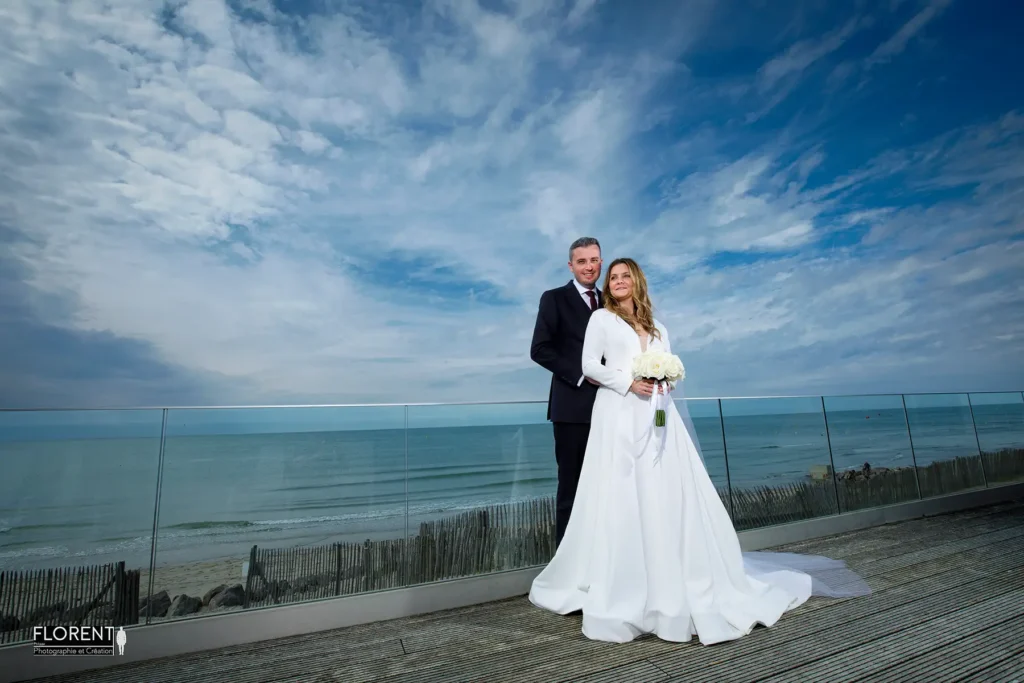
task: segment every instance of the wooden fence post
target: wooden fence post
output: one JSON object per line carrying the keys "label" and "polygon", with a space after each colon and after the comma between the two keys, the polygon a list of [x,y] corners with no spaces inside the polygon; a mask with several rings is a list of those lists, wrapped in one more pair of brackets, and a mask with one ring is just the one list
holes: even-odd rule
{"label": "wooden fence post", "polygon": [[243,599],[243,609],[249,608],[250,598],[254,583],[253,579],[256,568],[257,550],[257,545],[253,545],[250,552],[250,556]]}
{"label": "wooden fence post", "polygon": [[342,543],[334,543],[335,557],[335,577],[334,596],[341,596],[341,586],[343,570]]}

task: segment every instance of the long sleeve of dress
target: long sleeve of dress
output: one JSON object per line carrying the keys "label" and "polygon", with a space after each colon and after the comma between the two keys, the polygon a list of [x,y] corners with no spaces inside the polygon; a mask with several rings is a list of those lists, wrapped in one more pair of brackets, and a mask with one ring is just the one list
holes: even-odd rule
{"label": "long sleeve of dress", "polygon": [[605,354],[608,330],[607,316],[597,313],[590,316],[584,339],[582,359],[582,368],[584,375],[611,389],[624,396],[628,393],[633,381],[633,377],[622,371],[604,366],[601,361]]}

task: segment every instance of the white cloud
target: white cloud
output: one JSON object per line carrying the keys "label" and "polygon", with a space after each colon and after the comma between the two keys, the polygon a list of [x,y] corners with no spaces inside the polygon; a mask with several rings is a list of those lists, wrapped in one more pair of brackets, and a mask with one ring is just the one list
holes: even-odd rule
{"label": "white cloud", "polygon": [[902,26],[898,31],[887,40],[876,48],[866,61],[866,67],[870,68],[888,61],[905,50],[909,42],[929,24],[944,12],[951,5],[953,0],[929,0],[925,6]]}
{"label": "white cloud", "polygon": [[[886,40],[877,45],[869,55],[856,61],[844,61],[834,67],[828,80],[829,89],[838,88],[845,84],[854,74],[861,73],[863,77],[858,87],[863,88],[866,83],[867,73],[879,67],[890,63],[907,50],[912,40],[924,31],[927,26],[942,16],[954,0],[923,0],[923,6]],[[905,0],[891,2],[888,10],[894,13],[899,11]]]}
{"label": "white cloud", "polygon": [[[687,105],[687,89],[665,99],[665,89],[689,77],[678,63],[690,32],[703,30],[707,3],[676,8],[671,38],[635,50],[586,41],[613,7],[597,2],[552,3],[524,0],[503,14],[472,1],[427,3],[421,12],[372,17],[342,3],[330,14],[300,19],[254,1],[243,18],[219,0],[176,3],[84,0],[68,5],[11,0],[0,9],[0,87],[23,96],[0,101],[0,222],[19,236],[3,245],[25,270],[35,318],[74,334],[102,333],[148,346],[159,360],[204,382],[212,402],[543,399],[545,378],[527,356],[539,292],[567,280],[565,248],[574,237],[593,233],[606,244],[606,258],[628,252],[649,266],[662,312],[688,357],[696,390],[736,394],[851,381],[859,366],[839,359],[849,348],[872,347],[877,377],[910,356],[918,367],[949,363],[953,352],[981,342],[992,358],[1004,358],[1023,334],[1021,317],[1004,313],[1021,299],[1014,268],[1021,210],[1020,116],[959,130],[851,169],[831,183],[810,182],[832,160],[819,143],[787,136],[736,146],[727,133],[698,128],[664,146],[643,136],[664,135]],[[757,110],[793,88],[809,67],[841,47],[859,24],[843,21],[831,35],[794,44],[749,78]],[[852,199],[878,180],[895,178],[913,192],[967,186],[978,196],[862,206]],[[705,262],[725,252],[776,259],[747,265]],[[117,402],[117,376],[80,400]],[[864,249],[844,247],[844,231],[871,228]],[[945,346],[907,351],[938,336]],[[841,244],[822,255],[821,241]]]}

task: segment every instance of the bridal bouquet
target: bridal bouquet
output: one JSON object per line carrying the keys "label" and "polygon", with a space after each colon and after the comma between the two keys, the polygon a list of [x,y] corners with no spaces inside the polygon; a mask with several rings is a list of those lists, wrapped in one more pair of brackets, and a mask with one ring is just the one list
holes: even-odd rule
{"label": "bridal bouquet", "polygon": [[[658,383],[681,381],[685,376],[685,369],[678,356],[663,351],[649,350],[635,357],[632,366],[632,372],[634,380],[652,380]],[[655,426],[664,427],[666,418],[665,410],[659,407],[655,412]]]}

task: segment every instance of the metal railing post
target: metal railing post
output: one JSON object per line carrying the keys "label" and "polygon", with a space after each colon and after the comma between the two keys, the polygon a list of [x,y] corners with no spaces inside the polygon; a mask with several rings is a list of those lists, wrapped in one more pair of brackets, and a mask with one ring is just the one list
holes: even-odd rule
{"label": "metal railing post", "polygon": [[987,488],[989,487],[983,452],[982,451],[975,417],[973,409],[973,405],[971,400],[970,393],[966,393],[970,414],[978,451],[979,462],[980,462],[982,473],[984,486]]}
{"label": "metal railing post", "polygon": [[843,510],[838,489],[838,481],[831,442],[830,433],[824,396],[820,396],[821,401],[822,413],[824,423],[830,462],[831,475],[833,482],[834,492],[837,512],[841,513]]}
{"label": "metal railing post", "polygon": [[404,405],[404,457],[405,463],[404,484],[405,506],[405,532],[404,541],[402,545],[403,551],[403,578],[402,582],[404,586],[409,586],[409,573],[410,555],[409,551],[410,541],[410,516],[409,493],[409,405]]}
{"label": "metal railing post", "polygon": [[731,481],[731,475],[728,458],[728,451],[726,438],[726,434],[724,426],[724,412],[722,408],[722,402],[720,398],[717,401],[719,413],[720,425],[723,442],[723,449],[725,468],[727,480],[727,487],[729,502],[730,517],[735,521],[735,511]]}
{"label": "metal railing post", "polygon": [[916,455],[909,418],[909,414],[907,408],[904,394],[900,394],[901,399],[903,406],[905,421],[907,428],[909,445],[910,445],[913,466],[914,468],[916,485],[919,499],[923,499],[923,495],[921,487],[919,469],[916,459]]}
{"label": "metal railing post", "polygon": [[164,468],[164,463],[168,418],[168,408],[163,408],[162,413],[162,419],[157,468],[157,473],[153,515],[149,574],[146,601],[146,624],[151,623],[152,615],[152,599],[155,579],[159,528],[159,514],[161,505],[162,487],[162,479]]}

